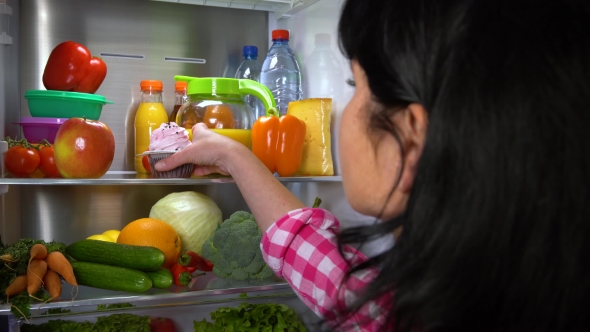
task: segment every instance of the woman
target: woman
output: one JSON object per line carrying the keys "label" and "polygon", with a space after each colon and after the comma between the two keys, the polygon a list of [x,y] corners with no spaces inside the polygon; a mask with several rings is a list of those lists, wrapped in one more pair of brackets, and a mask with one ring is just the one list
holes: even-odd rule
{"label": "woman", "polygon": [[[192,146],[155,166],[162,171],[191,161],[198,176],[216,172],[232,175],[265,234],[261,247],[270,266],[281,276],[285,277],[308,305],[340,329],[370,331],[582,331],[590,327],[590,310],[585,297],[590,293],[590,273],[585,258],[590,252],[590,153],[586,137],[590,121],[590,11],[585,1],[463,0],[347,0],[342,13],[339,28],[341,47],[350,61],[357,90],[342,115],[339,153],[346,196],[355,211],[389,221],[339,232],[337,220],[328,211],[307,208],[280,184],[247,149],[197,124]],[[398,236],[394,248],[370,260],[349,246],[395,230]]]}

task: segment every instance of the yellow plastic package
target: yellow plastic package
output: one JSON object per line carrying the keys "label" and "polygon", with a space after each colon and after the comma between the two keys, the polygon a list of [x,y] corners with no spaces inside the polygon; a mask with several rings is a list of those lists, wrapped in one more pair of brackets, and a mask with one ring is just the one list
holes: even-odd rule
{"label": "yellow plastic package", "polygon": [[331,149],[331,137],[330,130],[332,103],[332,99],[328,98],[310,98],[289,103],[287,114],[295,116],[306,123],[306,134],[301,164],[295,175],[312,176],[329,176],[334,175],[333,163]]}

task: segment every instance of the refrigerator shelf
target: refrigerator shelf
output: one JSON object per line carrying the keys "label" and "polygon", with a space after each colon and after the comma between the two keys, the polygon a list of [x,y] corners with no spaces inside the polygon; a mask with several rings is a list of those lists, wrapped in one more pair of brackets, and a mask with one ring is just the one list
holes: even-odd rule
{"label": "refrigerator shelf", "polygon": [[[279,279],[262,281],[240,281],[217,279],[212,273],[196,278],[196,282],[188,287],[179,287],[174,285],[167,289],[157,289],[153,288],[144,293],[133,293],[100,289],[80,286],[73,301],[71,296],[76,294],[76,290],[64,282],[62,294],[59,300],[46,303],[31,303],[31,311],[34,318],[50,309],[61,309],[71,311],[60,315],[73,315],[97,311],[97,306],[124,303],[129,303],[134,306],[126,309],[132,310],[150,308],[185,306],[216,303],[221,304],[225,302],[236,301],[246,302],[252,299],[284,297],[296,297],[291,287],[284,281]],[[0,305],[0,315],[11,315],[9,304]],[[112,311],[120,311],[122,308],[106,309]]]}
{"label": "refrigerator shelf", "polygon": [[274,12],[277,19],[284,17],[288,17],[321,0],[151,0],[154,1],[160,1],[177,3],[182,4],[186,4],[212,6],[230,8],[247,9]]}
{"label": "refrigerator shelf", "polygon": [[[139,175],[133,171],[112,171],[97,179],[75,179],[53,178],[16,178],[10,177],[0,178],[0,187],[7,185],[49,185],[53,186],[58,185],[209,185],[216,184],[235,183],[232,177],[218,176],[214,176],[198,178],[149,178],[144,175]],[[276,177],[280,182],[285,183],[331,182],[342,182],[342,176],[302,176],[300,177]]]}

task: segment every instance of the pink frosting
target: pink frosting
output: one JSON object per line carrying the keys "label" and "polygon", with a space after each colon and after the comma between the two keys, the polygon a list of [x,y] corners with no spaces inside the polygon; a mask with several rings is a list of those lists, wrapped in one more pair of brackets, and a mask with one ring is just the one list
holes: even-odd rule
{"label": "pink frosting", "polygon": [[178,126],[175,122],[170,122],[166,123],[162,123],[160,127],[151,133],[149,151],[180,151],[190,144],[188,133],[186,129]]}

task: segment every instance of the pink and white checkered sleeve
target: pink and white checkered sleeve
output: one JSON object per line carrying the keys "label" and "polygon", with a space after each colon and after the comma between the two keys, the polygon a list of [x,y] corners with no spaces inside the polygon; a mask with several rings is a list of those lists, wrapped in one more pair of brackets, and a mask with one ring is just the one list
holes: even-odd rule
{"label": "pink and white checkered sleeve", "polygon": [[[357,296],[379,273],[374,269],[354,273],[346,283],[342,284],[343,279],[349,268],[347,261],[355,265],[367,260],[366,256],[351,246],[343,246],[345,258],[341,255],[338,249],[336,235],[340,228],[339,221],[328,211],[317,208],[305,208],[291,211],[276,222],[267,230],[262,239],[261,246],[264,259],[276,275],[287,280],[305,304],[321,317],[331,320],[337,319],[338,312],[353,303]],[[376,331],[383,327],[386,315],[391,307],[392,296],[388,294],[378,300],[367,304],[353,317],[345,323],[351,324],[364,331]]]}

